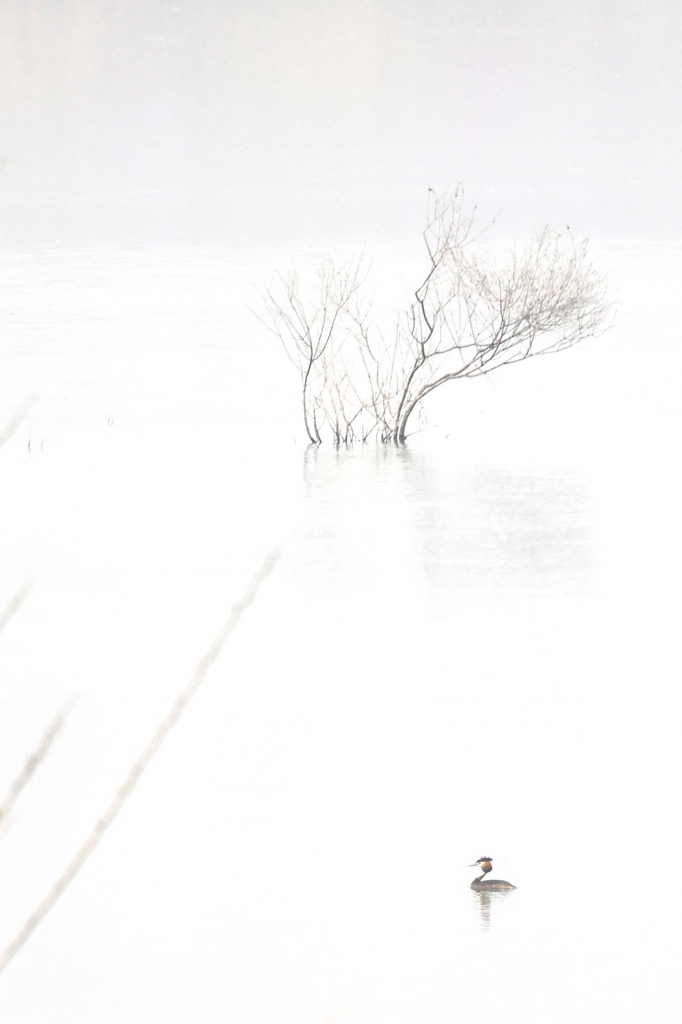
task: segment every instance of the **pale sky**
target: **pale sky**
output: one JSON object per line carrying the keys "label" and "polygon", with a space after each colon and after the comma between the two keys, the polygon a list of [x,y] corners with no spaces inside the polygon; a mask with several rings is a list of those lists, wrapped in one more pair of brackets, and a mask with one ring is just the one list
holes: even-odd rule
{"label": "pale sky", "polygon": [[682,12],[672,0],[336,0],[2,0],[0,42],[1,245],[40,241],[118,242],[269,240],[339,236],[401,236],[412,223],[429,185],[443,191],[461,183],[486,216],[500,214],[505,230],[531,230],[544,223],[570,224],[579,234],[676,235],[682,230],[682,72]]}

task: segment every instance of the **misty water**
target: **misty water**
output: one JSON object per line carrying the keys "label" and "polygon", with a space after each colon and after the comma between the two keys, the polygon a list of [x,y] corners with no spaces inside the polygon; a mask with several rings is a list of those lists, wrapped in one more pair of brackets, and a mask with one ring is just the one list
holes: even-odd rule
{"label": "misty water", "polygon": [[[53,250],[2,256],[0,408],[4,424],[30,398],[32,407],[0,451],[1,607],[29,580],[33,589],[0,635],[2,787],[7,787],[59,707],[76,697],[65,728],[3,827],[0,845],[0,944],[4,947],[74,855],[269,550],[280,558],[184,716],[93,856],[4,974],[0,1015],[14,1024],[215,1021],[367,1024],[678,1020],[681,892],[673,857],[680,844],[678,671],[680,370],[682,248],[678,243],[596,242],[591,253],[608,275],[618,311],[612,331],[566,352],[442,390],[406,448],[311,449],[304,444],[296,373],[252,311],[273,268],[289,265],[290,249],[243,247]],[[486,900],[470,890],[471,863],[485,853],[517,890]],[[416,255],[394,244],[376,245],[380,289],[405,279]]]}

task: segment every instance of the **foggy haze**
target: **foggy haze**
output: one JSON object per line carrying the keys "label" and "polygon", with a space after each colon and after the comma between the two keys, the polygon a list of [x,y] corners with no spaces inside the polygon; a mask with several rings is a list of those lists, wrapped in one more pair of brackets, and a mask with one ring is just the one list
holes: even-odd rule
{"label": "foggy haze", "polygon": [[9,248],[27,244],[172,243],[406,235],[419,227],[427,186],[446,191],[460,181],[485,218],[499,213],[502,232],[532,230],[546,222],[570,226],[578,234],[673,236],[682,228],[680,105],[682,18],[677,4],[647,0],[505,0],[339,0],[328,2],[240,0],[3,0],[0,39],[1,243]]}
{"label": "foggy haze", "polygon": [[[679,649],[682,272],[681,9],[666,0],[0,0],[0,458],[4,500],[0,504],[0,1021],[21,1024],[244,1022],[251,1024],[403,1024],[600,1022],[679,1024],[682,892],[668,863],[680,843]],[[426,393],[407,444],[307,445],[301,376],[259,314],[272,274],[298,264],[305,298],[312,252],[365,253],[371,277],[339,307],[335,287],[309,292],[317,330],[342,330],[320,349],[325,366],[351,324],[363,346],[329,385],[338,410],[353,391],[384,421],[401,368],[396,324],[427,355],[428,319],[410,319],[428,266],[420,240],[429,187],[444,195],[460,183],[495,239],[568,224],[607,279],[614,327],[554,357],[488,371],[486,336],[503,352],[508,308],[517,341],[541,308],[588,328],[592,279],[564,273],[550,251],[537,267],[477,259],[459,294],[433,276],[436,311],[485,330],[465,337],[477,373]],[[486,855],[518,891],[487,906],[470,888],[474,861]],[[269,551],[282,555],[242,620],[243,596]],[[387,355],[392,368],[364,393],[353,374]],[[42,738],[64,707],[69,717],[48,753]]]}

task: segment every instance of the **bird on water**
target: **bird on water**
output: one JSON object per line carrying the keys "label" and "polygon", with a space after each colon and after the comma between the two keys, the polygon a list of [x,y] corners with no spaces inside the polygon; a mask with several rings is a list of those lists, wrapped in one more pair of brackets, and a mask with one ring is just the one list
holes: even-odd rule
{"label": "bird on water", "polygon": [[469,867],[477,867],[482,873],[473,880],[470,887],[475,890],[482,891],[488,891],[511,890],[517,887],[507,881],[503,880],[487,878],[485,876],[492,871],[492,857],[482,857]]}

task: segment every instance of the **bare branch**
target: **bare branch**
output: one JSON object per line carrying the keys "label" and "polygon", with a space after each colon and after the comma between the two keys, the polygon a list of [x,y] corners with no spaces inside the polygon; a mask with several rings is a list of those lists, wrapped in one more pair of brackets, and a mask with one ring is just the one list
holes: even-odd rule
{"label": "bare branch", "polygon": [[29,395],[22,403],[2,429],[0,429],[0,448],[11,438],[27,415],[37,400],[37,396],[33,395]]}
{"label": "bare branch", "polygon": [[0,612],[0,633],[17,612],[30,592],[33,584],[29,581],[25,581],[16,592],[4,608]]}
{"label": "bare branch", "polygon": [[201,685],[246,610],[252,603],[266,578],[270,575],[279,557],[279,552],[275,550],[269,554],[253,577],[241,598],[233,607],[227,620],[200,661],[192,678],[175,700],[169,711],[132,767],[108,807],[95,825],[92,831],[50,890],[26,920],[13,939],[0,954],[0,974],[4,970],[52,908],[73,880],[115,819],[171,730],[177,723],[189,702]]}
{"label": "bare branch", "polygon": [[64,725],[74,701],[70,700],[56,715],[34,750],[28,758],[19,773],[11,783],[0,808],[0,823],[6,818],[23,790],[31,779],[38,767],[47,755],[54,741]]}

